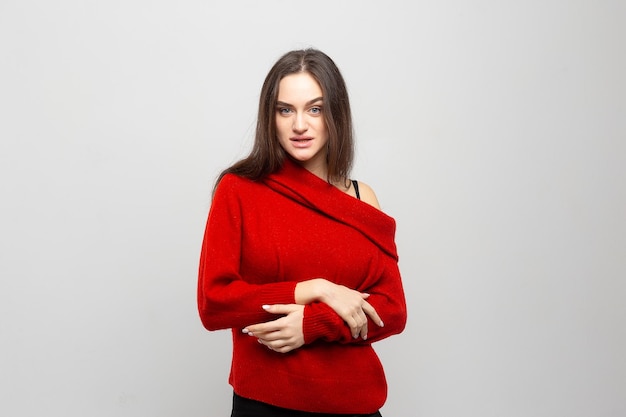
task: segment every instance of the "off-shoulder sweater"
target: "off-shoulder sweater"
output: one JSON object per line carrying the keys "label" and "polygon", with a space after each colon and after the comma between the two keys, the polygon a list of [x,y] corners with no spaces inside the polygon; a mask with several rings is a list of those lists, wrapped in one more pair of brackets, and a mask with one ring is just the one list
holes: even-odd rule
{"label": "off-shoulder sweater", "polygon": [[[206,226],[199,267],[198,305],[201,321],[208,330],[232,329],[233,351],[229,381],[237,395],[285,408],[312,412],[348,414],[373,413],[384,404],[387,394],[387,385],[382,365],[371,344],[402,331],[406,322],[406,307],[395,242],[395,220],[381,211],[345,193],[288,159],[280,170],[260,181],[253,181],[231,174],[224,176],[216,188]],[[240,331],[246,326],[278,318],[262,309],[263,305],[295,303],[294,292],[296,283],[319,277],[371,295],[368,299],[384,322],[384,328],[369,321],[367,341],[352,338],[349,326],[327,305],[318,301],[305,306],[303,322],[305,345],[286,354],[271,351]]]}

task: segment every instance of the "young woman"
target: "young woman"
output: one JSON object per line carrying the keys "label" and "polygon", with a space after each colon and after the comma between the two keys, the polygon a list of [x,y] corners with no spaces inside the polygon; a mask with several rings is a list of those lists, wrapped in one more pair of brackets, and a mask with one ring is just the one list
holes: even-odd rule
{"label": "young woman", "polygon": [[353,151],[351,112],[345,83],[335,63],[321,51],[307,49],[287,53],[278,60],[267,75],[261,92],[255,142],[250,155],[224,171],[217,181],[204,237],[199,270],[198,304],[201,321],[208,330],[233,329],[233,354],[229,381],[234,390],[232,417],[296,416],[381,416],[378,411],[386,399],[387,387],[382,365],[370,344],[403,331],[406,320],[406,307],[394,239],[396,222],[380,210],[374,192],[366,184],[349,180]]}

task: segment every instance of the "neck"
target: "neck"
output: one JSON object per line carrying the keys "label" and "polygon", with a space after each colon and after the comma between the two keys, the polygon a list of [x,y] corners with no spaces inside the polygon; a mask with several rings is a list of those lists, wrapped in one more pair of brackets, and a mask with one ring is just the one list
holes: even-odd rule
{"label": "neck", "polygon": [[328,178],[328,166],[326,161],[316,161],[310,160],[312,161],[301,162],[297,161],[295,162],[299,164],[313,174],[327,182]]}

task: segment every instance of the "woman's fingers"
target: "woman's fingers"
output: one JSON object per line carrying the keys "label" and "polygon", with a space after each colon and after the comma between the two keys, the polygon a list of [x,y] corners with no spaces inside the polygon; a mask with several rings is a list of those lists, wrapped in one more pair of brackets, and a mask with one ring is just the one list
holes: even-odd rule
{"label": "woman's fingers", "polygon": [[380,327],[381,327],[385,326],[382,320],[372,305],[367,302],[364,302],[363,306],[363,310],[365,314],[370,317],[370,319]]}
{"label": "woman's fingers", "polygon": [[[284,317],[280,317],[275,320],[263,323],[260,323],[248,326],[241,330],[243,333],[248,334],[267,333],[280,330],[284,327],[285,320],[281,320]],[[289,314],[304,310],[302,306],[291,304],[276,304],[274,305],[263,305],[262,309],[272,314],[288,316]]]}
{"label": "woman's fingers", "polygon": [[304,337],[302,329],[302,325],[304,306],[292,304],[290,305],[283,305],[263,306],[263,309],[271,313],[283,315],[283,316],[273,321],[251,325],[241,329],[243,333],[257,338],[258,342],[264,345],[275,352],[286,353],[300,347],[304,344]]}
{"label": "woman's fingers", "polygon": [[242,330],[243,333],[251,336],[255,336],[259,334],[266,334],[272,332],[278,331],[281,327],[279,323],[278,324],[276,319],[275,321],[264,323],[248,326]]}
{"label": "woman's fingers", "polygon": [[270,350],[280,353],[287,353],[297,349],[297,345],[290,343],[285,343],[269,342],[263,341],[259,338],[258,342],[266,347]]}
{"label": "woman's fingers", "polygon": [[373,306],[364,300],[363,302],[358,310],[353,312],[351,316],[346,320],[346,324],[350,327],[353,338],[361,337],[363,340],[367,340],[368,330],[368,317],[381,328],[385,325]]}
{"label": "woman's fingers", "polygon": [[359,323],[358,318],[356,318],[352,316],[351,316],[347,318],[346,323],[350,329],[352,337],[355,339],[359,337],[361,330],[362,324]]}
{"label": "woman's fingers", "polygon": [[261,335],[262,336],[257,335],[257,342],[265,346],[269,349],[281,353],[286,353],[291,351],[301,346],[298,341],[297,337],[292,337],[288,335],[284,335],[279,332],[272,332],[272,333]]}
{"label": "woman's fingers", "polygon": [[349,313],[350,315],[344,320],[350,329],[353,338],[361,337],[366,340],[367,336],[367,326],[368,322],[365,314],[362,309],[360,309]]}
{"label": "woman's fingers", "polygon": [[368,332],[368,318],[381,327],[383,326],[382,321],[373,306],[366,301],[371,297],[369,293],[357,291],[344,286],[326,282],[326,290],[320,300],[325,303],[335,311],[343,320],[350,329],[352,337],[356,339],[360,337],[366,341]]}
{"label": "woman's fingers", "polygon": [[363,325],[361,326],[360,330],[359,335],[363,340],[367,340],[368,328],[367,323],[367,319],[365,319],[365,321]]}

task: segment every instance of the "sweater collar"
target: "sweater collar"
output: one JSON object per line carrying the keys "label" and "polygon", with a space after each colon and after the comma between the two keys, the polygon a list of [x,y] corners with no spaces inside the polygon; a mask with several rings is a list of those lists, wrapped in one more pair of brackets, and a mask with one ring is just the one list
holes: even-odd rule
{"label": "sweater collar", "polygon": [[345,193],[313,174],[290,159],[286,158],[281,168],[276,172],[266,177],[263,181],[268,187],[285,196],[301,204],[351,227],[360,232],[387,254],[397,260],[397,252],[395,242],[395,220],[376,208]]}

